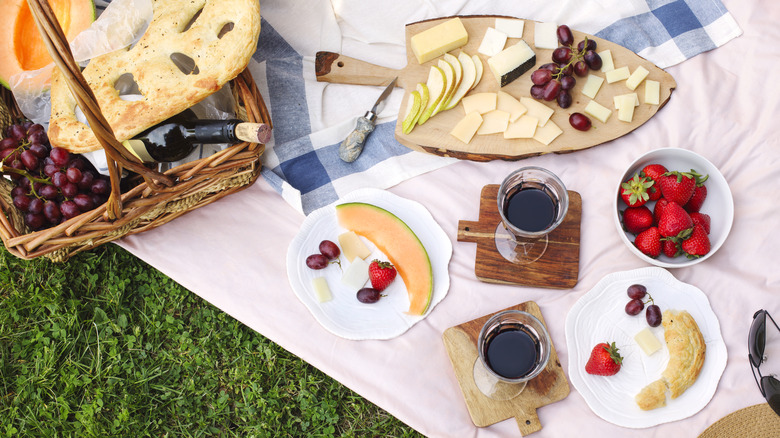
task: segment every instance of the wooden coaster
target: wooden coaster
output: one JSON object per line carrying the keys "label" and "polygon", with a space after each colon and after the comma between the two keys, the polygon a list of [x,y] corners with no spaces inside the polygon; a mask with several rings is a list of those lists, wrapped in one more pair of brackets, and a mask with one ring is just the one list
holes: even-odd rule
{"label": "wooden coaster", "polygon": [[[477,341],[482,325],[494,314],[490,314],[447,329],[443,334],[443,340],[462,392],[473,423],[479,427],[485,427],[507,419],[514,417],[522,436],[541,430],[542,426],[536,413],[537,408],[562,400],[570,393],[569,384],[552,343],[548,365],[538,376],[528,382],[524,390],[515,398],[508,400],[494,400],[487,397],[480,392],[473,380],[473,366],[478,357]],[[547,327],[538,306],[533,300],[508,308],[526,311],[535,316]]]}
{"label": "wooden coaster", "polygon": [[582,199],[578,192],[569,191],[569,205],[567,214],[560,226],[548,235],[548,248],[539,260],[525,265],[515,264],[505,259],[496,249],[494,239],[496,228],[501,221],[497,206],[497,197],[499,185],[488,185],[482,188],[480,199],[479,218],[478,222],[459,220],[457,241],[477,243],[475,266],[475,275],[480,280],[486,282],[560,289],[571,289],[578,283],[579,263],[580,225],[582,210]]}

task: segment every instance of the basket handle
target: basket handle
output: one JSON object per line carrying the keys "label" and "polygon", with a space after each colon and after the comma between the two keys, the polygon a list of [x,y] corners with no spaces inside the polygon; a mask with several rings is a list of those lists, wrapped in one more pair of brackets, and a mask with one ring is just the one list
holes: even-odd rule
{"label": "basket handle", "polygon": [[170,177],[146,167],[117,140],[112,129],[103,115],[95,96],[74,59],[68,42],[47,0],[27,0],[35,22],[49,53],[56,65],[61,70],[71,92],[86,117],[91,128],[106,154],[111,182],[111,193],[107,202],[107,211],[109,218],[113,220],[121,217],[122,207],[120,188],[121,166],[140,174],[152,189],[160,189],[159,184],[170,187],[175,183]]}

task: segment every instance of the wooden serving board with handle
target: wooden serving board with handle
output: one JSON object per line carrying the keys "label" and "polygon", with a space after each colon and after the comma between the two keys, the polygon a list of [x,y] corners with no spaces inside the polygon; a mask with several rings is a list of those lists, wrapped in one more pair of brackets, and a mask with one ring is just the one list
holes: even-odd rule
{"label": "wooden serving board with handle", "polygon": [[562,223],[548,235],[548,247],[540,259],[530,264],[515,264],[505,259],[497,250],[495,244],[495,230],[501,219],[497,206],[497,196],[500,185],[485,185],[481,191],[478,221],[461,220],[458,225],[457,240],[461,242],[473,242],[477,244],[475,260],[475,276],[483,282],[557,289],[571,289],[578,283],[579,263],[580,227],[582,208],[582,200],[580,194],[569,190],[569,205],[567,214]]}
{"label": "wooden serving board with handle", "polygon": [[[531,139],[504,139],[502,134],[476,135],[468,145],[450,135],[451,128],[466,115],[460,103],[450,110],[440,112],[422,125],[418,125],[408,135],[402,132],[403,114],[399,115],[395,131],[395,138],[407,147],[433,154],[477,161],[487,161],[495,159],[514,160],[553,152],[557,153],[570,152],[595,146],[625,135],[642,125],[666,104],[677,85],[672,76],[652,63],[620,45],[573,30],[575,44],[587,37],[597,43],[596,51],[611,50],[615,67],[628,66],[632,73],[640,64],[650,72],[647,78],[660,82],[660,105],[644,104],[644,82],[634,91],[629,90],[623,80],[609,85],[605,80],[594,101],[614,111],[605,124],[590,116],[594,127],[584,133],[569,126],[568,118],[572,112],[581,112],[591,99],[581,94],[586,78],[575,77],[578,84],[570,91],[574,102],[568,109],[560,109],[554,101],[544,103],[556,110],[551,119],[564,132],[548,146]],[[393,78],[398,77],[397,85],[407,90],[400,107],[405,110],[407,101],[418,83],[426,81],[431,66],[436,64],[440,57],[420,65],[411,49],[410,37],[453,17],[445,17],[408,24],[406,28],[407,66],[399,70],[376,65],[331,52],[319,52],[315,58],[317,81],[365,85],[387,85]],[[530,73],[542,65],[550,62],[553,50],[534,48],[535,21],[525,20],[523,38],[536,53],[536,66],[513,82],[501,88],[488,67],[486,55],[479,54],[477,50],[488,27],[494,27],[496,16],[460,16],[469,36],[469,41],[465,46],[450,53],[457,55],[461,50],[470,55],[478,55],[483,61],[484,73],[480,82],[470,93],[504,91],[517,98],[530,96]],[[631,123],[619,121],[612,97],[637,91],[640,101]],[[506,48],[519,40],[508,38]],[[599,71],[594,73],[602,78],[606,75]]]}
{"label": "wooden serving board with handle", "polygon": [[[488,398],[480,392],[473,380],[473,366],[478,357],[477,341],[482,325],[494,314],[490,314],[447,329],[443,334],[443,340],[471,417],[476,426],[485,427],[510,418],[515,418],[522,436],[541,430],[542,426],[536,412],[537,408],[562,400],[570,393],[569,384],[557,355],[555,348],[552,344],[548,365],[538,376],[528,382],[524,390],[515,398],[508,400],[496,400]],[[546,326],[544,319],[536,302],[530,301],[508,308],[525,311],[535,316]]]}

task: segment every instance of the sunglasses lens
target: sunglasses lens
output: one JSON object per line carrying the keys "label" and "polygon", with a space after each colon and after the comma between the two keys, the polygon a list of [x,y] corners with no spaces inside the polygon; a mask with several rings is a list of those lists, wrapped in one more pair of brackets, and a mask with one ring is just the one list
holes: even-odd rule
{"label": "sunglasses lens", "polygon": [[749,334],[748,343],[750,358],[754,366],[758,367],[762,361],[764,353],[766,334],[766,312],[762,310],[756,313],[752,322]]}
{"label": "sunglasses lens", "polygon": [[764,376],[761,381],[766,394],[766,398],[771,408],[780,416],[780,381],[772,376]]}

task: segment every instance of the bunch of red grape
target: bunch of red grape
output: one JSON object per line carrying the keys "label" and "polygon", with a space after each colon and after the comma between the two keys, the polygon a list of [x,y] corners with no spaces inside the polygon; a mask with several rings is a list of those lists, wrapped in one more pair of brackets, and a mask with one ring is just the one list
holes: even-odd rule
{"label": "bunch of red grape", "polygon": [[27,121],[12,125],[5,130],[5,137],[0,142],[0,163],[3,173],[9,175],[14,184],[11,194],[14,206],[24,213],[25,224],[33,231],[53,226],[93,209],[107,201],[110,190],[110,180],[95,171],[91,164],[79,155],[73,155],[63,148],[51,148],[45,131],[42,125]]}
{"label": "bunch of red grape", "polygon": [[319,253],[313,254],[307,257],[306,264],[310,269],[318,270],[326,268],[331,263],[337,263],[340,265],[338,258],[340,256],[341,252],[338,246],[333,242],[329,240],[323,240],[319,245]]}
{"label": "bunch of red grape", "polygon": [[579,42],[575,48],[573,34],[568,26],[562,25],[557,28],[558,39],[561,46],[555,49],[552,54],[552,63],[545,64],[531,74],[532,86],[530,92],[533,98],[548,101],[556,100],[559,107],[568,108],[573,103],[570,91],[576,84],[575,76],[586,77],[590,69],[599,70],[602,66],[602,58],[595,52],[597,45],[595,41],[587,38]]}
{"label": "bunch of red grape", "polygon": [[[627,288],[627,294],[630,299],[625,307],[625,312],[629,315],[635,316],[645,309],[645,303],[651,303],[646,309],[646,319],[648,324],[652,327],[656,327],[662,323],[662,314],[658,305],[654,304],[652,297],[648,294],[645,286],[640,284],[633,284]],[[647,302],[641,301],[645,296],[649,297]]]}

